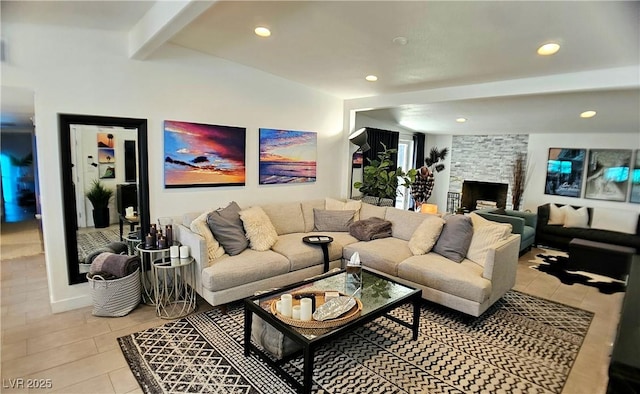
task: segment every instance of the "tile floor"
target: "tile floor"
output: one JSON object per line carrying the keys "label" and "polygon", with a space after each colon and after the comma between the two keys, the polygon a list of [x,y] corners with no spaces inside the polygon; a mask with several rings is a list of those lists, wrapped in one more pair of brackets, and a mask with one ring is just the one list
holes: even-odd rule
{"label": "tile floor", "polygon": [[[154,307],[140,306],[128,316],[120,318],[103,318],[91,316],[91,307],[53,315],[49,306],[47,285],[43,254],[27,258],[5,260],[0,262],[1,316],[2,336],[1,357],[2,393],[51,392],[63,393],[138,393],[142,392],[129,370],[116,341],[118,337],[167,322],[156,317]],[[624,294],[605,295],[592,288],[580,285],[567,286],[560,283],[558,279],[531,269],[529,261],[543,250],[535,249],[519,259],[516,290],[595,312],[595,317],[568,380],[563,393],[605,393],[609,357]],[[29,390],[11,388],[15,378],[32,379],[51,379],[52,390],[34,389]],[[205,302],[199,300],[199,312],[209,307]]]}

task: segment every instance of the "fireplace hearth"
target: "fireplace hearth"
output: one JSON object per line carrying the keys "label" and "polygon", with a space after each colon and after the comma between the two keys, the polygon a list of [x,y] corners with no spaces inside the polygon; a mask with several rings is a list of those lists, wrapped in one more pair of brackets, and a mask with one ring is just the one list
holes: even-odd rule
{"label": "fireplace hearth", "polygon": [[475,181],[465,181],[463,183],[462,189],[461,208],[466,212],[470,212],[477,209],[478,201],[485,202],[495,202],[495,206],[498,208],[506,208],[506,202],[508,190],[508,184],[502,183]]}

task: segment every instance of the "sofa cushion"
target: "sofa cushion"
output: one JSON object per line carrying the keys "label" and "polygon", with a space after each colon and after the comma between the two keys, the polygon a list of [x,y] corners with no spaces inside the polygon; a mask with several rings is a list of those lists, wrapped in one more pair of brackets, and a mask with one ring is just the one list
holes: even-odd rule
{"label": "sofa cushion", "polygon": [[482,303],[489,299],[492,289],[491,281],[482,277],[483,268],[468,259],[464,259],[461,263],[456,263],[438,254],[432,252],[425,255],[412,256],[398,265],[398,277],[420,284],[424,286],[476,302]]}
{"label": "sofa cushion", "polygon": [[351,244],[344,248],[343,258],[349,260],[354,252],[358,252],[363,266],[369,267],[376,270],[395,276],[397,275],[397,266],[404,260],[413,255],[408,246],[408,242],[397,238],[386,238],[369,241],[363,241]]}
{"label": "sofa cushion", "polygon": [[367,218],[376,217],[384,219],[387,208],[366,203],[363,202],[360,209],[360,220],[369,219]]}
{"label": "sofa cushion", "polygon": [[263,251],[268,250],[275,244],[278,239],[277,231],[266,214],[261,207],[255,206],[241,211],[240,215],[246,235],[249,241],[250,248],[259,251]]}
{"label": "sofa cushion", "polygon": [[420,255],[425,254],[431,251],[441,233],[445,220],[438,216],[434,215],[425,215],[425,219],[415,231],[409,241],[408,245],[411,251],[415,255]]}
{"label": "sofa cushion", "polygon": [[207,216],[207,222],[214,236],[224,248],[225,251],[231,256],[237,255],[249,246],[239,213],[241,209],[234,201],[226,207],[210,212]]}
{"label": "sofa cushion", "polygon": [[269,278],[289,272],[290,263],[287,258],[270,250],[266,251],[255,251],[251,249],[247,249],[240,254],[224,258],[202,271],[202,283],[203,287],[210,291],[218,291]]}
{"label": "sofa cushion", "polygon": [[451,260],[459,263],[466,257],[471,241],[473,234],[473,229],[471,220],[468,216],[462,215],[450,215],[445,217],[445,223],[441,233],[433,249],[434,252]]}
{"label": "sofa cushion", "polygon": [[313,245],[302,242],[302,238],[307,235],[307,233],[292,233],[279,236],[277,242],[273,245],[272,250],[284,256],[290,263],[289,271],[294,271],[324,263],[323,253],[321,247],[318,245]]}
{"label": "sofa cushion", "polygon": [[207,247],[207,252],[208,262],[201,262],[205,268],[206,267],[213,263],[215,260],[221,257],[226,253],[222,245],[216,240],[211,231],[207,222],[208,212],[205,212],[198,216],[190,223],[189,227],[191,231],[203,237]]}
{"label": "sofa cushion", "polygon": [[314,209],[314,231],[328,231],[349,232],[349,225],[353,224],[354,216],[356,211],[352,210],[328,210]]}
{"label": "sofa cushion", "polygon": [[293,202],[291,203],[284,203],[263,205],[261,206],[270,219],[276,230],[279,235],[304,232],[305,226],[304,217],[302,211],[301,203],[297,202]]}
{"label": "sofa cushion", "polygon": [[564,224],[565,216],[565,211],[563,210],[559,207],[554,204],[549,204],[549,219],[547,223],[547,224],[552,225],[558,224],[562,225]]}
{"label": "sofa cushion", "polygon": [[498,242],[508,237],[512,232],[512,228],[511,224],[505,223],[499,223],[488,220],[475,213],[472,213],[468,216],[472,219],[473,233],[468,252],[466,257],[483,267],[485,266],[486,258],[491,247]]}
{"label": "sofa cushion", "polygon": [[423,214],[412,211],[404,210],[393,208],[387,208],[385,215],[385,219],[392,222],[392,236],[406,241],[410,240],[413,234],[418,227],[424,220],[426,216]]}
{"label": "sofa cushion", "polygon": [[564,220],[563,227],[568,227],[589,228],[589,215],[586,207],[582,207],[578,209],[574,209],[571,205],[565,205],[560,209],[564,211]]}
{"label": "sofa cushion", "polygon": [[342,201],[327,197],[325,200],[325,209],[330,210],[355,210],[354,218],[354,222],[360,220],[360,211],[362,203],[361,201],[353,200]]}
{"label": "sofa cushion", "polygon": [[309,232],[313,231],[314,225],[314,215],[313,210],[314,208],[321,209],[325,209],[325,200],[321,199],[313,200],[303,201],[301,204],[301,208],[303,213],[304,223],[304,232]]}

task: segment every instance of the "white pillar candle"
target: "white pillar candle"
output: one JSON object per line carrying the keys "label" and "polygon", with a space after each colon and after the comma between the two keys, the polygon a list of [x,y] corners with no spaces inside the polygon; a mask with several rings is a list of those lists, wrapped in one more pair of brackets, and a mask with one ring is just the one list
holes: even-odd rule
{"label": "white pillar candle", "polygon": [[180,246],[179,251],[179,257],[182,258],[188,258],[189,256],[189,246],[183,245],[185,246]]}
{"label": "white pillar candle", "polygon": [[300,320],[306,321],[310,321],[312,318],[312,300],[309,298],[302,298],[300,301]]}
{"label": "white pillar candle", "polygon": [[172,258],[176,258],[180,257],[180,250],[179,246],[170,246],[170,257]]}
{"label": "white pillar candle", "polygon": [[282,303],[281,308],[281,312],[283,316],[287,317],[291,317],[292,315],[292,295],[290,294],[283,294],[281,297],[281,301]]}
{"label": "white pillar candle", "polygon": [[276,303],[276,310],[278,313],[282,313],[282,301],[280,300],[279,299]]}
{"label": "white pillar candle", "polygon": [[127,207],[125,210],[125,216],[128,217],[133,217],[134,215],[134,209],[131,205],[131,207]]}
{"label": "white pillar candle", "polygon": [[301,307],[300,305],[296,305],[292,307],[292,318],[296,320],[300,320],[301,314]]}

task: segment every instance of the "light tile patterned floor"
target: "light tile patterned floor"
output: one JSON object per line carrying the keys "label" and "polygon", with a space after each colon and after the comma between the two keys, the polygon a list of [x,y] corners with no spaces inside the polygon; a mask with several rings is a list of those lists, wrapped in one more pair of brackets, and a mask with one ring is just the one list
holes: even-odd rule
{"label": "light tile patterned floor", "polygon": [[[0,262],[1,316],[2,339],[1,356],[2,393],[51,392],[65,393],[142,393],[129,370],[116,342],[117,337],[166,323],[157,317],[152,307],[141,306],[124,318],[101,318],[92,316],[90,307],[53,315],[49,306],[44,258],[41,254],[25,259],[11,259]],[[558,279],[530,268],[529,260],[543,250],[535,249],[519,260],[516,290],[595,312],[595,317],[565,387],[564,393],[605,393],[609,358],[619,316],[623,294],[604,295],[592,288],[579,285],[568,286],[560,283]],[[52,390],[33,389],[27,390],[10,388],[17,378],[30,379],[51,379]],[[199,299],[200,311],[211,307]]]}

